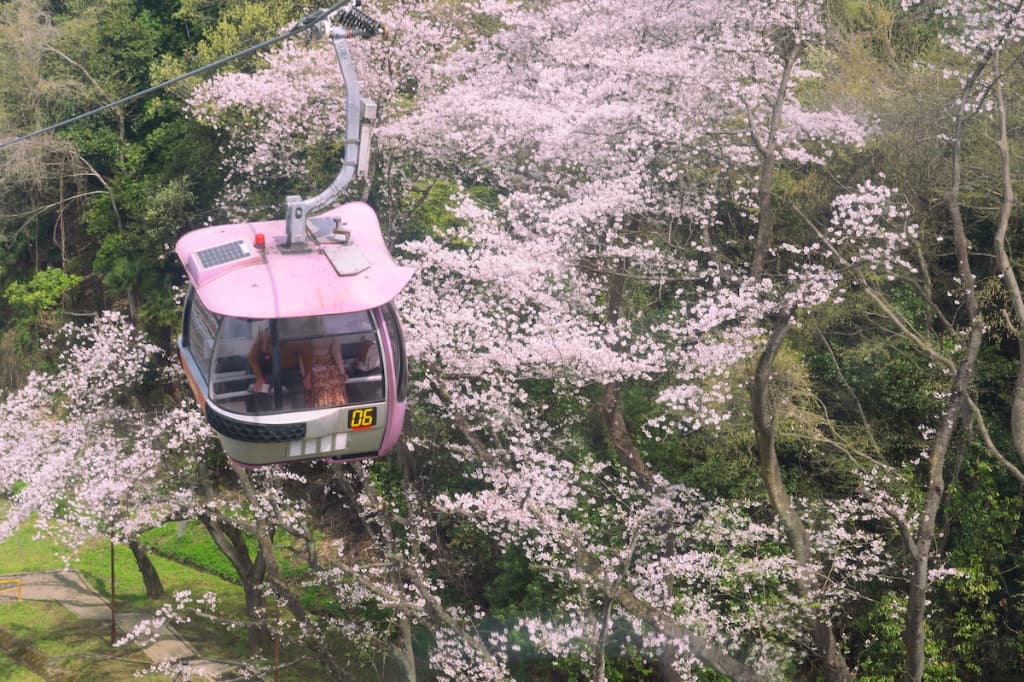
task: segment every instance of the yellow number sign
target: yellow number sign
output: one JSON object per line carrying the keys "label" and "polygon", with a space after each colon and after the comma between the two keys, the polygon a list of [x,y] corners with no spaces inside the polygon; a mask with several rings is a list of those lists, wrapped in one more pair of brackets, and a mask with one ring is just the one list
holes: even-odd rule
{"label": "yellow number sign", "polygon": [[367,429],[373,427],[376,422],[376,407],[368,407],[366,408],[359,408],[351,410],[349,414],[349,430],[358,430]]}

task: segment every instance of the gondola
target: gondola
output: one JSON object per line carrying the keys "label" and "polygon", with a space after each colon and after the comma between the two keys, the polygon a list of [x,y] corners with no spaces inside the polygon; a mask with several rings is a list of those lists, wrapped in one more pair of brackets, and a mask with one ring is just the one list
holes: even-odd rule
{"label": "gondola", "polygon": [[189,279],[178,350],[188,381],[211,427],[217,432],[229,459],[250,467],[322,458],[334,461],[382,456],[397,444],[404,420],[407,373],[402,331],[394,301],[415,272],[394,262],[386,246],[376,214],[368,204],[353,201],[312,216],[333,201],[357,174],[366,170],[370,123],[375,112],[372,102],[361,98],[345,39],[379,34],[381,26],[351,5],[334,17],[341,26],[328,28],[346,87],[346,142],[342,170],[331,186],[312,198],[287,197],[285,220],[227,224],[193,230],[179,238],[175,250]]}

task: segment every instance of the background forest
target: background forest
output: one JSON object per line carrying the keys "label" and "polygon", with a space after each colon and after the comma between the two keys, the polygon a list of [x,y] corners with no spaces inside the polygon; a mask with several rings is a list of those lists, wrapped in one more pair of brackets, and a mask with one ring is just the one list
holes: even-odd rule
{"label": "background forest", "polygon": [[[1022,520],[1024,449],[1024,296],[1020,287],[1024,118],[1024,3],[1017,0],[658,0],[379,0],[364,10],[386,23],[388,35],[351,46],[358,74],[378,106],[371,177],[347,193],[375,207],[396,257],[418,271],[399,303],[411,360],[410,413],[399,449],[377,462],[242,469],[230,466],[188,392],[173,351],[186,279],[171,247],[188,229],[225,222],[283,217],[284,196],[322,190],[337,173],[344,140],[342,83],[328,42],[295,39],[58,130],[0,146],[0,539],[29,524],[69,553],[98,535],[132,547],[154,596],[161,592],[142,534],[174,521],[203,527],[245,591],[250,664],[266,673],[272,640],[335,680],[372,661],[383,678],[438,680],[1011,680],[1024,672]],[[110,102],[279,34],[312,10],[291,0],[5,0],[0,3],[0,137],[10,139]],[[218,619],[212,595],[177,593],[160,617]]]}

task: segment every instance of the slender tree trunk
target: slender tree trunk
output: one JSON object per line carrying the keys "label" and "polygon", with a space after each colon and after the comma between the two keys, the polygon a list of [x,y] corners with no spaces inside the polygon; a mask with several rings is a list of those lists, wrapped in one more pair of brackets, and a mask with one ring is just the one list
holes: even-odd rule
{"label": "slender tree trunk", "polygon": [[925,502],[919,517],[918,528],[912,548],[911,576],[908,592],[908,602],[903,636],[907,654],[907,666],[904,679],[913,682],[920,682],[924,677],[926,636],[925,625],[928,601],[930,558],[936,534],[937,518],[940,512],[945,490],[944,468],[945,460],[972,378],[984,331],[983,321],[978,316],[972,326],[964,360],[958,369],[953,384],[952,394],[936,433],[929,457],[929,480],[925,495]]}
{"label": "slender tree trunk", "polygon": [[904,678],[910,682],[918,682],[923,679],[925,663],[925,624],[928,599],[930,559],[936,532],[937,522],[945,490],[944,464],[961,411],[972,382],[985,325],[981,316],[970,259],[970,247],[959,205],[961,162],[961,140],[964,112],[961,108],[953,144],[952,164],[953,178],[951,189],[946,198],[946,202],[951,221],[959,274],[964,291],[965,308],[970,326],[965,353],[955,373],[950,398],[936,432],[929,456],[929,479],[912,549],[911,575],[903,636],[906,648],[907,662]]}
{"label": "slender tree trunk", "polygon": [[1013,400],[1011,408],[1011,427],[1012,441],[1020,463],[1024,464],[1024,335],[1018,338],[1018,367],[1013,394]]}
{"label": "slender tree trunk", "polygon": [[406,682],[417,682],[416,661],[413,645],[413,636],[411,623],[408,618],[402,617],[399,622],[400,638],[400,645],[396,657],[405,675]]}
{"label": "slender tree trunk", "polygon": [[799,55],[800,44],[795,42],[787,55],[774,102],[766,140],[760,140],[756,133],[756,127],[751,120],[751,137],[762,158],[758,189],[758,229],[751,267],[751,276],[755,281],[760,279],[764,272],[769,249],[773,239],[774,230],[772,192],[774,170],[777,159],[777,134],[782,122],[783,111],[790,80]]}
{"label": "slender tree trunk", "polygon": [[[606,384],[603,388],[600,409],[602,418],[609,441],[623,466],[636,475],[641,485],[648,491],[653,490],[655,486],[654,475],[646,463],[628,431],[621,409],[621,387],[617,384]],[[610,326],[616,324],[620,318],[625,289],[627,265],[624,260],[619,260],[609,276],[606,312],[606,320]]]}
{"label": "slender tree trunk", "polygon": [[265,578],[266,566],[261,549],[257,550],[255,559],[250,558],[244,535],[238,528],[224,524],[204,513],[200,518],[217,546],[234,567],[244,590],[246,602],[246,612],[250,622],[248,628],[249,646],[252,653],[270,653],[273,640],[266,624],[265,613],[266,604],[262,589]]}
{"label": "slender tree trunk", "polygon": [[[785,529],[794,558],[801,568],[809,565],[811,558],[810,541],[806,528],[785,487],[775,445],[775,414],[769,396],[774,361],[787,333],[793,310],[787,310],[776,319],[766,347],[760,358],[751,387],[752,410],[758,451],[759,470],[770,501]],[[816,652],[823,666],[826,679],[835,682],[843,682],[854,679],[840,650],[830,623],[815,619],[808,624]],[[801,597],[812,596],[817,587],[808,577],[798,580],[797,588]]]}
{"label": "slender tree trunk", "polygon": [[[805,527],[787,492],[778,459],[775,441],[775,411],[769,397],[774,361],[788,331],[794,310],[788,309],[775,316],[766,349],[762,353],[750,387],[752,414],[757,444],[759,471],[770,501],[785,529],[794,558],[801,567],[807,566],[811,559],[810,541]],[[790,82],[802,45],[795,40],[787,54],[775,97],[765,140],[758,136],[756,123],[751,115],[750,136],[762,159],[758,188],[757,234],[750,273],[752,281],[758,282],[764,275],[774,232],[773,197],[774,171],[778,153],[778,136]],[[830,623],[815,619],[807,624],[816,649],[815,654],[821,662],[826,679],[832,682],[845,682],[853,679],[840,650]],[[797,589],[801,597],[813,596],[816,587],[809,577],[798,580]]]}
{"label": "slender tree trunk", "polygon": [[994,236],[994,248],[999,277],[1009,297],[1013,313],[1011,329],[1018,337],[1018,368],[1015,381],[1011,409],[1011,427],[1012,441],[1019,461],[1024,462],[1024,295],[1007,249],[1006,242],[1010,220],[1015,203],[1010,148],[1007,129],[1007,115],[1003,89],[1002,74],[999,68],[999,52],[993,54],[993,64],[996,71],[995,84],[995,93],[1000,132],[996,145],[999,152],[1001,163],[1002,198]]}
{"label": "slender tree trunk", "polygon": [[151,599],[156,599],[164,596],[165,591],[157,571],[144,548],[139,544],[137,540],[130,540],[128,544],[135,559],[136,563],[143,578],[147,597]]}
{"label": "slender tree trunk", "polygon": [[611,600],[606,600],[599,613],[600,622],[598,626],[598,634],[594,643],[593,652],[594,661],[592,677],[593,682],[605,682],[606,678],[606,649],[609,632],[612,602]]}

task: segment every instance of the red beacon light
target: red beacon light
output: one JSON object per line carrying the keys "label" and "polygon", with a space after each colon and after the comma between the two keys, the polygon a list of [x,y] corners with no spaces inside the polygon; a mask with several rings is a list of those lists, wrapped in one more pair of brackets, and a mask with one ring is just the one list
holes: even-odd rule
{"label": "red beacon light", "polygon": [[217,432],[229,458],[244,465],[255,466],[323,458],[333,461],[384,456],[398,441],[404,420],[407,376],[403,337],[394,301],[415,272],[394,262],[385,244],[375,212],[363,202],[346,203],[315,217],[308,216],[328,205],[366,165],[370,121],[376,113],[373,103],[361,99],[345,42],[346,30],[365,37],[379,33],[379,24],[351,6],[336,17],[344,24],[330,32],[347,90],[345,158],[338,178],[323,192],[313,198],[287,197],[285,220],[220,225],[191,231],[180,238],[175,248],[190,281],[178,345],[183,368],[211,427]]}

